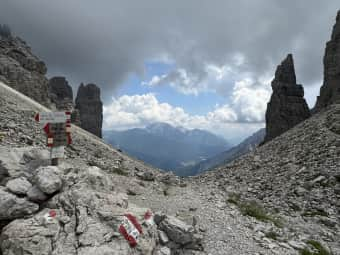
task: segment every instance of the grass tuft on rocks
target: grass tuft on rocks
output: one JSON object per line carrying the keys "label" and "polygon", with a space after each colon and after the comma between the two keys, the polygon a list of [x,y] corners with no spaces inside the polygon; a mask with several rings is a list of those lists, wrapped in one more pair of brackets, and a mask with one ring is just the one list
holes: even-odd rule
{"label": "grass tuft on rocks", "polygon": [[313,240],[308,240],[307,243],[308,244],[313,247],[315,251],[311,251],[307,248],[300,250],[300,255],[331,255],[326,248],[324,248],[320,242]]}
{"label": "grass tuft on rocks", "polygon": [[275,240],[277,240],[277,239],[279,236],[279,234],[273,231],[270,231],[265,233],[265,237]]}
{"label": "grass tuft on rocks", "polygon": [[239,199],[232,199],[231,201],[235,203],[239,208],[242,214],[246,216],[254,217],[258,220],[265,222],[272,222],[276,227],[281,228],[283,227],[283,223],[281,218],[279,217],[275,217],[272,215],[268,214],[265,210],[263,206],[254,201],[246,202],[242,202],[241,203]]}
{"label": "grass tuft on rocks", "polygon": [[111,172],[118,175],[127,176],[128,176],[128,172],[125,170],[121,168],[112,168]]}
{"label": "grass tuft on rocks", "polygon": [[236,193],[231,193],[228,195],[227,202],[237,205],[238,205],[238,204],[240,201],[240,196],[241,198],[240,194]]}

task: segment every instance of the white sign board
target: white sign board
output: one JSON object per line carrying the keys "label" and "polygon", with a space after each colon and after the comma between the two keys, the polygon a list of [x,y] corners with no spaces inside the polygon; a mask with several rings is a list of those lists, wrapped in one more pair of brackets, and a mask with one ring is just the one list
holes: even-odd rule
{"label": "white sign board", "polygon": [[39,115],[39,122],[44,124],[45,123],[65,123],[70,117],[70,115],[68,115],[64,112],[40,112]]}
{"label": "white sign board", "polygon": [[51,150],[51,157],[52,159],[57,158],[64,158],[64,146],[58,146],[56,147],[52,147]]}

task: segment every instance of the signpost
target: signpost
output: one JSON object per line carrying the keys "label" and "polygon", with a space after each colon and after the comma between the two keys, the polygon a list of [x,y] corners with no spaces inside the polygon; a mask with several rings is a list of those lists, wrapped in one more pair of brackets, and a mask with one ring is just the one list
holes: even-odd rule
{"label": "signpost", "polygon": [[72,143],[71,134],[71,112],[42,112],[35,115],[35,120],[43,124],[43,129],[46,134],[47,140],[47,146],[51,148],[51,165],[58,165],[58,159],[64,157],[64,147]]}

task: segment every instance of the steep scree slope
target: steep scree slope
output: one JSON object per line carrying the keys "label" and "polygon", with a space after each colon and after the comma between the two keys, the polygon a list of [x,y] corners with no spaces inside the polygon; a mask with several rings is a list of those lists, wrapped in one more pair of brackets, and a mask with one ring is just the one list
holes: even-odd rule
{"label": "steep scree slope", "polygon": [[248,209],[249,201],[255,200],[257,204],[262,204],[270,213],[283,216],[283,225],[290,229],[278,235],[289,240],[293,234],[301,241],[314,239],[327,243],[333,250],[333,254],[340,254],[340,198],[340,104],[335,104],[326,108],[324,112],[315,115],[268,143],[227,165],[222,166],[213,171],[195,179],[198,183],[203,182],[208,185],[218,186],[220,190],[224,191],[229,201],[233,202],[242,209]]}

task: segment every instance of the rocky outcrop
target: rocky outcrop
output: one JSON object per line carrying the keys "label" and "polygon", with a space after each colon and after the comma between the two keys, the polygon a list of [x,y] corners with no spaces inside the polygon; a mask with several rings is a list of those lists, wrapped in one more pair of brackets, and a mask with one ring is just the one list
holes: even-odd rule
{"label": "rocky outcrop", "polygon": [[265,143],[280,135],[296,125],[310,116],[310,112],[307,104],[304,98],[304,91],[302,85],[296,84],[296,79],[293,58],[290,53],[286,58],[277,68],[274,79],[271,84],[273,92],[270,101],[267,106],[266,117],[266,130]]}
{"label": "rocky outcrop", "polygon": [[[2,231],[0,227],[0,253],[5,255],[18,254],[18,251],[24,251],[19,254],[34,254],[38,255],[53,254],[81,254],[85,255],[96,254],[100,255],[111,254],[141,255],[162,254],[178,254],[181,250],[187,254],[200,254],[193,252],[202,250],[202,235],[198,234],[194,227],[172,216],[160,214],[161,219],[155,224],[155,216],[150,209],[139,207],[129,202],[126,193],[118,192],[112,175],[95,166],[87,167],[82,165],[81,161],[74,165],[64,164],[58,167],[54,166],[39,166],[35,169],[30,166],[30,161],[42,162],[39,156],[45,152],[31,154],[31,160],[21,160],[23,156],[22,151],[37,152],[36,148],[26,149],[10,149],[9,153],[20,161],[12,162],[12,167],[17,169],[18,176],[32,176],[27,178],[12,178],[11,174],[6,180],[6,187],[0,185],[0,222],[4,225]],[[120,227],[126,214],[133,215],[141,227],[141,231],[136,248],[131,247],[121,232]],[[41,195],[32,200],[30,195],[32,187]],[[162,244],[159,238],[159,233],[163,229]],[[0,157],[1,162],[9,162]],[[20,183],[24,184],[22,188],[18,187]]]}
{"label": "rocky outcrop", "polygon": [[316,104],[314,110],[316,112],[327,106],[336,102],[340,102],[340,12],[339,10],[336,19],[336,23],[333,28],[331,39],[326,45],[325,55],[323,60],[324,66],[324,81],[322,86],[320,90],[320,96],[318,96]]}
{"label": "rocky outcrop", "polygon": [[48,88],[49,86],[50,99],[51,97],[52,102],[56,104],[57,109],[63,109],[67,110],[69,107],[73,107],[73,93],[72,88],[69,84],[65,77],[54,77],[49,80]]}
{"label": "rocky outcrop", "polygon": [[72,88],[69,84],[65,77],[58,76],[60,77],[54,77],[49,80],[49,93],[52,103],[56,105],[55,106],[57,110],[67,111],[71,111],[72,113],[71,117],[72,121],[72,123],[81,126],[80,120],[80,116],[79,112],[76,108],[75,110],[75,105],[73,101],[73,92]]}
{"label": "rocky outcrop", "polygon": [[24,41],[17,37],[13,37],[7,33],[7,36],[0,36],[0,80],[22,93],[47,106],[49,106],[48,87],[48,81],[45,76],[47,69],[43,61],[42,61],[32,53],[31,49]]}
{"label": "rocky outcrop", "polygon": [[78,109],[80,114],[81,127],[84,129],[101,138],[102,137],[103,105],[100,98],[100,89],[94,84],[89,84],[85,86],[81,84],[78,90],[76,101],[76,109]]}

